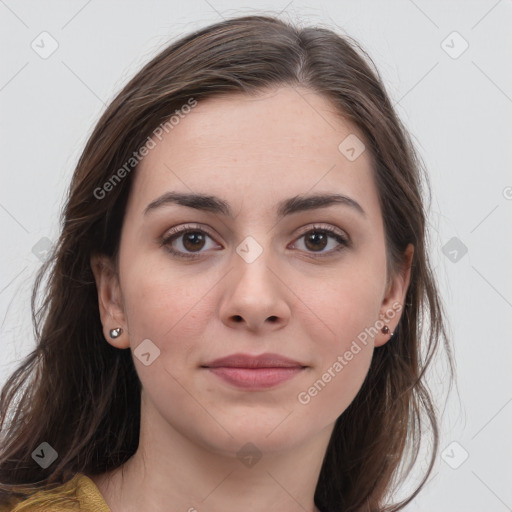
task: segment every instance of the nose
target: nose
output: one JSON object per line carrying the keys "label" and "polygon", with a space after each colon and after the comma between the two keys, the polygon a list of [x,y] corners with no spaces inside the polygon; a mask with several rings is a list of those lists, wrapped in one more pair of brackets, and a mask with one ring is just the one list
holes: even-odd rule
{"label": "nose", "polygon": [[248,262],[238,255],[234,255],[233,268],[224,282],[224,293],[221,301],[220,312],[221,319],[224,324],[231,328],[261,333],[269,332],[283,328],[289,322],[291,310],[287,300],[293,295],[289,288],[284,281],[278,274],[275,263],[265,256],[268,251],[264,251],[255,261]]}

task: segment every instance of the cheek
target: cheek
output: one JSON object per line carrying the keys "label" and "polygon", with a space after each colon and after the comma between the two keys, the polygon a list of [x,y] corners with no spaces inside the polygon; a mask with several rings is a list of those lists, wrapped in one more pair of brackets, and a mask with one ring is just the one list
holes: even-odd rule
{"label": "cheek", "polygon": [[[310,337],[314,340],[318,358],[308,383],[297,396],[297,401],[311,413],[323,418],[325,422],[334,421],[349,405],[356,396],[366,377],[373,354],[373,337],[376,333],[374,326],[377,319],[375,315],[378,310],[378,300],[370,290],[364,291],[361,287],[356,293],[352,287],[346,294],[342,289],[333,297],[318,304],[322,322],[317,321],[315,325],[310,325]],[[315,328],[323,330],[324,336],[318,336],[319,330],[314,332]]]}
{"label": "cheek", "polygon": [[335,421],[347,408],[357,395],[366,377],[371,361],[373,350],[371,344],[349,344],[349,348],[341,353],[332,355],[321,368],[317,369],[308,386],[300,390],[296,397],[299,411],[302,407],[302,413],[306,419],[308,415],[315,417],[323,424],[328,424]]}
{"label": "cheek", "polygon": [[312,334],[312,339],[318,339],[320,333],[323,349],[330,353],[335,352],[343,352],[349,349],[352,340],[372,327],[378,319],[382,291],[384,284],[383,278],[377,275],[372,275],[370,270],[351,268],[349,272],[342,272],[323,283],[327,286],[317,287],[311,286],[309,290],[303,289],[301,293],[307,298],[306,303],[314,314],[310,316],[311,329],[319,329],[316,336]]}
{"label": "cheek", "polygon": [[192,347],[192,343],[200,343],[202,335],[205,331],[209,315],[205,310],[209,298],[204,295],[216,282],[204,274],[202,280],[187,276],[189,272],[178,273],[160,265],[151,265],[147,259],[144,265],[133,265],[125,272],[123,289],[125,307],[130,333],[130,342],[133,349],[145,338],[152,340],[162,351],[173,353],[181,352],[186,354]]}
{"label": "cheek", "polygon": [[319,293],[309,298],[308,303],[313,305],[315,315],[306,323],[310,339],[314,340],[317,362],[305,387],[300,390],[296,397],[297,402],[305,415],[310,414],[316,417],[325,424],[335,420],[351,403],[360,389],[366,377],[373,354],[373,338],[377,332],[375,327],[379,312],[382,277],[371,273],[371,268],[357,272],[353,271],[337,278],[340,283],[337,287],[330,286],[325,293]]}

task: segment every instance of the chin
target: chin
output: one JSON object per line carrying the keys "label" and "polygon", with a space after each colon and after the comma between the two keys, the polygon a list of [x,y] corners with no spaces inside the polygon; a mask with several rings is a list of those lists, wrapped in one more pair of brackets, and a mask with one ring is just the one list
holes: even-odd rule
{"label": "chin", "polygon": [[290,411],[275,415],[269,415],[265,422],[261,417],[262,413],[248,414],[239,421],[229,421],[227,429],[232,437],[225,436],[216,443],[210,438],[207,443],[215,444],[218,451],[228,453],[232,456],[233,452],[237,452],[248,443],[254,445],[259,451],[267,453],[276,453],[289,450],[302,443],[307,439],[308,435],[313,435],[308,429],[300,428]]}

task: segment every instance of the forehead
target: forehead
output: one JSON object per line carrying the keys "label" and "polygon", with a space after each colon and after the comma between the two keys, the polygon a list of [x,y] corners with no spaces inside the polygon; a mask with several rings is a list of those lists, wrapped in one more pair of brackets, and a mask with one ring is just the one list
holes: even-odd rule
{"label": "forehead", "polygon": [[[143,159],[137,169],[130,202],[140,212],[152,199],[168,190],[179,190],[185,192],[206,192],[228,198],[239,206],[251,197],[268,199],[312,192],[338,191],[359,197],[371,209],[371,203],[377,200],[370,155],[366,150],[352,162],[338,146],[349,137],[357,137],[363,144],[363,137],[357,128],[339,115],[330,101],[314,92],[302,88],[283,87],[255,96],[240,94],[209,98],[198,102],[187,114],[183,114],[177,124],[162,137]],[[235,196],[228,191],[236,192]]]}

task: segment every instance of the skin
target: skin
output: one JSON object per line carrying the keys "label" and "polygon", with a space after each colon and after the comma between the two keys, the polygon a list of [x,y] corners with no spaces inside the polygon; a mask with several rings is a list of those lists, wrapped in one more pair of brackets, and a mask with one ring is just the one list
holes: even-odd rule
{"label": "skin", "polygon": [[[409,281],[413,246],[407,247],[405,271],[387,280],[383,221],[368,150],[351,162],[337,148],[350,133],[364,139],[357,129],[334,114],[334,107],[324,98],[309,90],[281,87],[255,97],[239,95],[203,100],[149,152],[136,171],[122,230],[118,275],[108,259],[98,256],[90,258],[98,289],[100,313],[106,340],[114,347],[135,349],[144,339],[151,339],[161,353],[148,367],[134,356],[135,366],[142,384],[141,434],[138,452],[120,469],[92,477],[113,512],[186,510],[271,512],[316,510],[313,498],[321,466],[334,423],[356,396],[367,374],[374,348],[387,343],[391,334],[377,333],[322,390],[305,405],[297,401],[298,394],[309,389],[348,349],[359,334],[391,311],[393,303],[403,305]],[[265,391],[243,390],[226,383],[200,365],[236,352],[255,354],[274,352],[300,362],[308,367],[291,379]],[[227,201],[235,213],[232,218],[169,203],[144,216],[144,208],[164,192],[172,191],[212,194]],[[296,195],[325,192],[348,195],[363,207],[366,217],[344,204],[295,213],[277,221],[275,207],[279,201]],[[191,261],[178,259],[157,242],[170,228],[192,223],[208,233],[196,250],[201,257]],[[351,245],[333,253],[339,242],[330,237],[327,246],[306,242],[314,224],[331,227],[350,239]],[[248,235],[254,238],[264,251],[249,264],[235,250]],[[263,457],[249,468],[236,455],[248,441],[255,445]],[[179,236],[171,243],[177,251],[192,253],[194,247]],[[119,338],[111,339],[108,331],[118,326],[124,330]],[[399,312],[388,322],[390,333],[399,322]]]}

